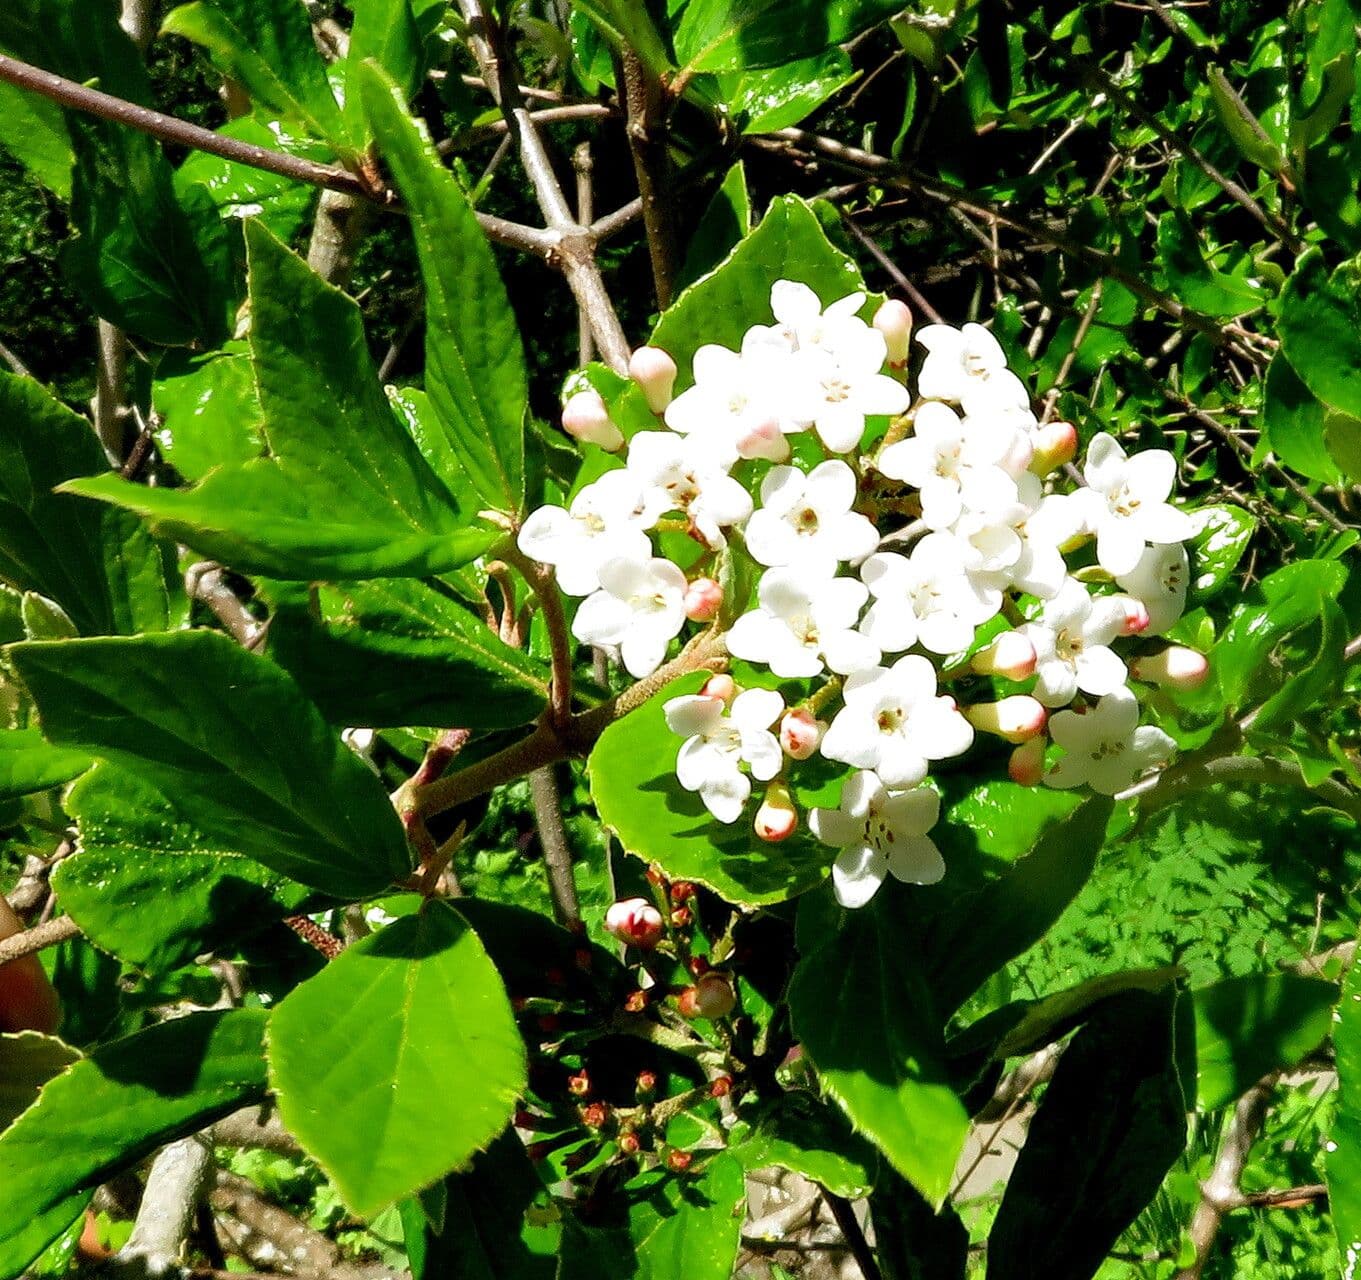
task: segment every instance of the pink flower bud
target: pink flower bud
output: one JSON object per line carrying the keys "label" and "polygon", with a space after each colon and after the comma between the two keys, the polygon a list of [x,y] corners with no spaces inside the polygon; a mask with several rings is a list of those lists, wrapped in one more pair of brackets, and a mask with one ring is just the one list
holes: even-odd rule
{"label": "pink flower bud", "polygon": [[827,724],[818,720],[805,708],[796,707],[787,712],[781,721],[779,733],[780,744],[785,754],[796,760],[809,759],[816,751]]}
{"label": "pink flower bud", "polygon": [[1030,435],[1023,430],[1016,430],[1013,434],[1012,442],[999,464],[1007,473],[1018,478],[1029,470],[1033,461],[1034,448]]}
{"label": "pink flower bud", "polygon": [[1005,631],[990,645],[976,653],[971,662],[971,669],[979,675],[997,675],[1013,680],[1023,680],[1034,673],[1037,661],[1037,655],[1032,642],[1019,631]]}
{"label": "pink flower bud", "polygon": [[718,582],[711,578],[703,577],[695,580],[689,584],[683,599],[686,617],[693,621],[700,622],[709,621],[717,614],[723,598],[723,592]]}
{"label": "pink flower bud", "polygon": [[1078,437],[1074,425],[1064,422],[1053,422],[1038,428],[1032,433],[1033,455],[1028,469],[1042,476],[1071,461],[1076,455],[1078,447]]}
{"label": "pink flower bud", "polygon": [[699,692],[702,696],[715,698],[729,706],[738,692],[733,676],[724,673],[719,673],[709,678]]}
{"label": "pink flower bud", "polygon": [[1138,635],[1149,627],[1151,620],[1149,610],[1144,602],[1132,596],[1116,596],[1111,598],[1123,613],[1123,635]]}
{"label": "pink flower bud", "polygon": [[615,902],[607,911],[604,923],[605,930],[622,941],[643,950],[649,950],[655,947],[662,936],[663,922],[659,911],[643,898],[634,898]]}
{"label": "pink flower bud", "polygon": [[1021,785],[1034,786],[1040,783],[1044,770],[1045,739],[1039,735],[1017,746],[1010,756],[1008,770],[1011,780]]}
{"label": "pink flower bud", "polygon": [[908,357],[912,327],[912,313],[905,303],[895,299],[888,299],[880,306],[873,319],[873,327],[883,335],[886,341],[888,362],[895,368],[904,366]]}
{"label": "pink flower bud", "polygon": [[655,414],[662,414],[670,403],[677,374],[677,364],[664,350],[649,346],[644,346],[637,349],[631,356],[628,367],[630,377],[642,390],[649,408]]}
{"label": "pink flower bud", "polygon": [[993,703],[981,703],[963,708],[963,713],[976,730],[997,735],[1012,743],[1022,743],[1042,733],[1047,723],[1047,711],[1039,701],[1027,695],[1015,695]]}
{"label": "pink flower bud", "polygon": [[754,823],[755,834],[763,841],[773,843],[783,841],[793,834],[798,824],[798,814],[788,787],[779,781],[773,781],[768,785],[763,801],[758,810]]}
{"label": "pink flower bud", "polygon": [[745,434],[737,440],[738,455],[745,459],[763,458],[778,463],[786,461],[790,455],[789,444],[776,419],[763,420],[751,426]]}
{"label": "pink flower bud", "polygon": [[615,452],[623,446],[624,438],[609,416],[607,408],[600,394],[592,388],[572,396],[563,407],[562,424],[565,431],[579,441],[595,444],[608,452]]}
{"label": "pink flower bud", "polygon": [[717,1019],[731,1013],[736,1004],[736,996],[730,979],[724,974],[711,970],[698,979],[694,986],[685,989],[678,998],[678,1008],[682,1015],[690,1019],[698,1018]]}
{"label": "pink flower bud", "polygon": [[1180,689],[1193,689],[1199,687],[1209,675],[1209,663],[1204,655],[1183,646],[1172,646],[1160,652],[1135,659],[1131,664],[1131,673],[1135,679],[1165,687]]}

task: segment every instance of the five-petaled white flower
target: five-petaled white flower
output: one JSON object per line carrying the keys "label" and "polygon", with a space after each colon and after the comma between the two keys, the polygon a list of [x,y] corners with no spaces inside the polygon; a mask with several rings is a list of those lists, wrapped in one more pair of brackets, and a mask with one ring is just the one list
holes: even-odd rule
{"label": "five-petaled white flower", "polygon": [[942,530],[954,525],[963,511],[992,512],[1017,503],[1017,483],[1001,465],[1011,450],[1014,434],[1010,429],[969,429],[948,405],[930,400],[916,410],[913,436],[889,445],[882,451],[876,466],[885,475],[919,488],[923,520],[929,529]]}
{"label": "five-petaled white flower", "polygon": [[838,809],[814,808],[809,817],[810,828],[819,840],[841,850],[831,870],[835,895],[843,907],[858,908],[869,902],[888,874],[905,883],[930,884],[941,880],[946,866],[934,841],[928,835],[939,818],[939,795],[927,787],[891,791],[872,771],[859,771],[845,781]]}
{"label": "five-petaled white flower", "polygon": [[827,667],[840,674],[871,668],[879,661],[880,650],[854,627],[867,597],[865,585],[852,579],[819,577],[793,568],[774,568],[764,573],[758,586],[758,607],[739,618],[727,635],[727,648],[733,656],[767,665],[777,675],[788,678],[818,675]]}
{"label": "five-petaled white flower", "polygon": [[604,561],[618,557],[644,561],[651,556],[651,545],[644,529],[651,523],[642,488],[634,475],[621,469],[607,472],[579,492],[568,509],[553,505],[538,508],[527,517],[516,540],[520,551],[537,561],[555,566],[558,585],[568,595],[587,595],[599,588],[598,568]]}
{"label": "five-petaled white flower", "polygon": [[1113,597],[1092,597],[1079,581],[1069,578],[1054,598],[1045,604],[1040,620],[1017,628],[1032,642],[1037,656],[1035,697],[1048,708],[1069,705],[1079,690],[1093,696],[1108,695],[1125,684],[1128,675],[1124,661],[1109,647],[1112,640],[1124,630],[1125,610]]}
{"label": "five-petaled white flower", "polygon": [[702,694],[677,696],[664,703],[664,714],[671,731],[686,738],[677,755],[677,778],[683,788],[698,793],[711,814],[726,825],[737,821],[751,793],[751,780],[741,769],[742,762],[749,764],[752,776],[765,782],[778,775],[783,763],[781,747],[771,728],[784,711],[784,700],[777,691],[753,688],[736,695],[728,715],[723,700]]}
{"label": "five-petaled white flower", "polygon": [[1068,498],[1080,512],[1087,528],[1097,538],[1097,560],[1116,579],[1134,571],[1148,543],[1165,544],[1181,542],[1193,536],[1194,527],[1189,515],[1166,502],[1176,479],[1176,462],[1172,454],[1164,450],[1147,450],[1129,457],[1112,435],[1103,432],[1094,437],[1088,448],[1084,474],[1087,486]]}
{"label": "five-petaled white flower", "polygon": [[1179,543],[1147,547],[1130,573],[1116,576],[1118,584],[1132,596],[1143,603],[1149,613],[1149,624],[1142,633],[1151,636],[1163,634],[1178,621],[1184,612],[1189,582],[1189,560],[1184,546]]}
{"label": "five-petaled white flower", "polygon": [[835,357],[844,334],[853,333],[861,322],[856,315],[866,300],[863,292],[854,293],[837,300],[824,309],[818,296],[807,284],[783,280],[773,283],[769,303],[777,324],[770,326],[754,326],[749,330],[743,345],[744,352],[760,346],[786,352],[823,350]]}
{"label": "five-petaled white flower", "polygon": [[669,403],[663,419],[673,431],[705,441],[710,449],[732,457],[780,456],[771,450],[783,449],[783,457],[789,454],[781,433],[789,387],[788,354],[769,346],[748,343],[741,354],[715,344],[700,346],[693,358],[694,385]]}
{"label": "five-petaled white flower", "polygon": [[941,655],[964,651],[972,642],[976,627],[996,614],[1001,595],[976,586],[967,573],[963,551],[958,540],[949,533],[939,532],[926,535],[914,548],[910,558],[891,552],[875,553],[861,566],[861,576],[875,600],[862,619],[861,630],[884,652],[901,652],[916,644]]}
{"label": "five-petaled white flower", "polygon": [[743,522],[752,513],[752,499],[744,486],[727,474],[736,457],[731,452],[725,455],[708,436],[683,437],[669,432],[638,432],[629,443],[627,469],[642,488],[651,526],[664,512],[676,510],[686,513],[696,533],[713,549],[726,544],[722,529]]}
{"label": "five-petaled white flower", "polygon": [[878,532],[865,516],[851,510],[858,492],[855,476],[845,462],[833,459],[822,463],[806,475],[794,466],[774,466],[762,482],[760,493],[762,506],[752,514],[744,530],[747,549],[755,560],[766,566],[794,565],[830,576],[840,562],[856,562],[870,554],[878,544]]}
{"label": "five-petaled white flower", "polygon": [[1028,409],[1028,398],[1023,384],[1006,366],[1005,353],[991,332],[980,325],[969,323],[958,329],[942,324],[927,325],[916,332],[916,340],[929,351],[918,376],[917,393],[925,399],[949,401],[960,404],[969,415],[1009,409]]}
{"label": "five-petaled white flower", "polygon": [[822,347],[800,352],[792,363],[791,410],[799,424],[813,426],[826,449],[837,454],[855,450],[864,432],[866,416],[904,413],[912,401],[903,384],[881,371],[888,355],[884,336],[858,318],[837,329],[834,353]]}
{"label": "five-petaled white flower", "polygon": [[1168,760],[1175,749],[1175,740],[1154,725],[1139,725],[1139,706],[1134,694],[1123,687],[1101,698],[1095,707],[1084,712],[1062,711],[1050,718],[1049,727],[1052,738],[1066,753],[1044,777],[1045,784],[1057,788],[1070,788],[1085,784],[1098,793],[1112,796],[1129,786],[1142,771]]}
{"label": "five-petaled white flower", "polygon": [[625,668],[637,679],[648,675],[661,664],[668,644],[685,622],[684,594],[687,586],[683,572],[669,560],[658,558],[639,560],[616,558],[604,562],[597,570],[601,589],[584,599],[572,623],[572,633],[585,643],[619,650]]}
{"label": "five-petaled white flower", "polygon": [[820,748],[824,756],[859,768],[874,769],[888,787],[912,786],[926,777],[928,761],[961,755],[973,743],[974,731],[951,697],[937,695],[936,669],[921,655],[907,655],[892,666],[854,673],[847,678],[843,691],[844,704],[823,737]]}

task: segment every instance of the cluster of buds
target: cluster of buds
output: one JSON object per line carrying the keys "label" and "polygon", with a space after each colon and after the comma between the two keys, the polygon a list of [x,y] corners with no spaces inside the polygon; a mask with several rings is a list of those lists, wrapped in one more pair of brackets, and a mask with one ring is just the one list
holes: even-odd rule
{"label": "cluster of buds", "polygon": [[[771,324],[753,324],[738,347],[700,346],[684,379],[671,354],[650,346],[635,352],[629,371],[657,424],[625,439],[598,392],[578,387],[563,412],[566,431],[616,455],[617,464],[580,489],[567,507],[543,507],[528,517],[518,537],[523,553],[556,568],[560,589],[582,598],[572,624],[576,638],[611,652],[635,678],[652,673],[685,627],[727,622],[726,650],[770,678],[720,676],[665,705],[667,724],[680,739],[675,778],[722,824],[738,822],[761,786],[752,829],[762,842],[786,841],[799,829],[798,766],[816,756],[847,766],[839,807],[808,812],[812,835],[836,849],[832,883],[844,906],[866,903],[886,877],[929,884],[945,873],[930,831],[940,812],[929,771],[989,734],[1010,746],[1009,776],[1028,785],[1083,786],[1113,795],[1173,752],[1171,737],[1140,720],[1138,685],[1187,687],[1206,675],[1203,656],[1148,643],[1174,625],[1185,608],[1193,518],[1171,500],[1178,464],[1162,449],[1130,454],[1108,433],[1091,436],[1076,484],[1080,436],[1071,422],[1040,422],[996,338],[982,325],[914,327],[906,305],[887,301],[866,322],[859,292],[824,305],[808,285],[782,279],[770,291]],[[657,551],[653,538],[664,516],[707,550],[694,578]],[[744,580],[712,569],[711,558],[745,561],[760,576],[751,599],[725,601],[722,583]],[[632,943],[662,923],[621,917],[610,931]],[[786,681],[827,680],[798,706],[785,703]],[[913,337],[926,354],[913,379],[907,370]]]}

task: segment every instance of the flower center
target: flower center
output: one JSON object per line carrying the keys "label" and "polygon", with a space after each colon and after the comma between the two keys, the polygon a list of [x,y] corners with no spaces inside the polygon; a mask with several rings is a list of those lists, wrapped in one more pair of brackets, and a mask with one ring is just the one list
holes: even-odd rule
{"label": "flower center", "polygon": [[900,706],[881,708],[876,718],[876,724],[881,733],[890,734],[898,732],[906,718],[905,710]]}
{"label": "flower center", "polygon": [[700,486],[693,472],[679,472],[671,479],[664,486],[667,493],[671,495],[678,508],[685,509],[699,496]]}
{"label": "flower center", "polygon": [[1055,646],[1056,656],[1065,662],[1071,665],[1083,650],[1084,642],[1081,633],[1074,633],[1065,628],[1058,631],[1055,638]]}
{"label": "flower center", "polygon": [[1120,756],[1123,751],[1123,743],[1118,740],[1102,740],[1094,745],[1090,752],[1090,758],[1093,763],[1099,763],[1107,759]]}
{"label": "flower center", "polygon": [[578,518],[589,534],[599,534],[604,532],[606,528],[604,520],[597,513],[591,512]]}
{"label": "flower center", "polygon": [[815,510],[810,507],[806,507],[796,514],[793,522],[797,533],[811,535],[817,533],[819,528],[819,519]]}
{"label": "flower center", "polygon": [[864,829],[864,840],[878,851],[882,853],[887,853],[896,840],[895,834],[886,821],[876,812],[872,812],[865,818]]}
{"label": "flower center", "polygon": [[851,392],[851,387],[843,380],[833,377],[823,383],[825,400],[829,403],[841,403],[849,399]]}
{"label": "flower center", "polygon": [[1114,513],[1123,517],[1130,517],[1141,507],[1141,499],[1130,492],[1127,485],[1122,483],[1113,490],[1108,499],[1111,509]]}
{"label": "flower center", "polygon": [[806,648],[815,649],[819,647],[820,640],[817,625],[810,616],[801,615],[789,621],[790,629],[798,641]]}

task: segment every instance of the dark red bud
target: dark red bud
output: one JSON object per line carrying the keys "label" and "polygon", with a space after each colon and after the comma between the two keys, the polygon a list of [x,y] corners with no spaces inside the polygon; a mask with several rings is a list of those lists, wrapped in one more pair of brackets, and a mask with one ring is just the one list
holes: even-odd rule
{"label": "dark red bud", "polygon": [[608,1110],[605,1104],[600,1102],[594,1102],[582,1108],[580,1113],[582,1121],[587,1127],[594,1129],[601,1128],[606,1122],[608,1118]]}
{"label": "dark red bud", "polygon": [[710,1084],[709,1093],[712,1098],[716,1099],[728,1096],[732,1090],[734,1081],[731,1076],[724,1075],[716,1078]]}
{"label": "dark red bud", "polygon": [[672,1149],[667,1156],[667,1165],[673,1172],[683,1172],[689,1168],[694,1157],[691,1152]]}

